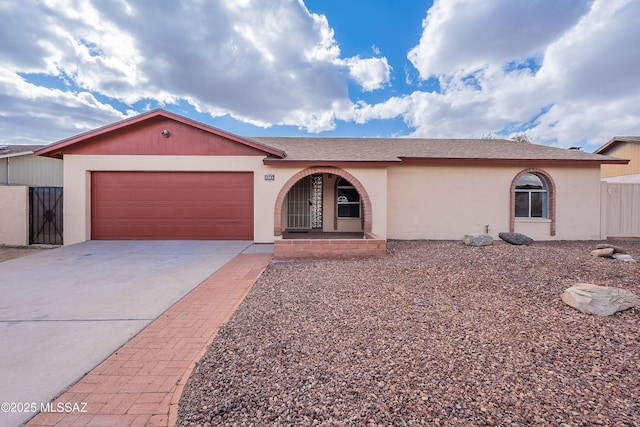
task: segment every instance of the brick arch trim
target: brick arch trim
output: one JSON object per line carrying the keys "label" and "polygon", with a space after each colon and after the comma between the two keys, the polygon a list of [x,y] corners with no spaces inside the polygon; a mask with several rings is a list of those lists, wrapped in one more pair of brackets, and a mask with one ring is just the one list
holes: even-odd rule
{"label": "brick arch trim", "polygon": [[550,225],[550,236],[556,236],[556,185],[549,173],[541,169],[535,168],[529,168],[518,173],[514,178],[511,184],[510,191],[510,232],[515,232],[515,192],[517,183],[521,176],[527,173],[531,173],[541,175],[545,180],[548,186],[548,215],[551,222]]}
{"label": "brick arch trim", "polygon": [[301,179],[307,176],[315,174],[332,174],[344,178],[351,183],[360,195],[362,208],[363,220],[363,228],[365,232],[372,232],[372,208],[370,198],[364,187],[359,180],[349,173],[341,169],[333,167],[312,167],[303,170],[292,176],[283,186],[278,194],[275,204],[274,221],[274,236],[282,236],[282,210],[286,196],[291,188]]}

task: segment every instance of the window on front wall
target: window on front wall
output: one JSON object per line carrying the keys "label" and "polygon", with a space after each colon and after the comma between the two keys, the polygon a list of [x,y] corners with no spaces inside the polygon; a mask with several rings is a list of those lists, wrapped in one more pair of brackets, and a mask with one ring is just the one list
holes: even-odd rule
{"label": "window on front wall", "polygon": [[548,193],[549,195],[548,185],[544,177],[534,173],[525,173],[517,180],[515,191],[515,218],[548,218]]}
{"label": "window on front wall", "polygon": [[361,210],[360,196],[356,189],[348,181],[342,178],[338,181],[337,190],[337,218],[360,218],[360,208]]}

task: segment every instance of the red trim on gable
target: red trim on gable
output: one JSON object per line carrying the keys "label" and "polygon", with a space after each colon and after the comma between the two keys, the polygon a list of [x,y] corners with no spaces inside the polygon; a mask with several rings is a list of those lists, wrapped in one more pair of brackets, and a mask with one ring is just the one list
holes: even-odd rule
{"label": "red trim on gable", "polygon": [[[281,158],[286,156],[286,152],[238,136],[190,119],[162,110],[155,110],[95,130],[66,139],[36,151],[34,154],[61,159],[64,154],[98,154],[155,155],[267,155]],[[161,132],[165,130],[169,132],[168,137],[164,137]]]}

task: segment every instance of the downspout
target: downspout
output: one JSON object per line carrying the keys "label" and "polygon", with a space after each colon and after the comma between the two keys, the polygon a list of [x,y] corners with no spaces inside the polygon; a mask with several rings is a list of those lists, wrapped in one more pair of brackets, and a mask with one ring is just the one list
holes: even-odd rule
{"label": "downspout", "polygon": [[10,157],[8,157],[6,158],[7,162],[6,172],[7,174],[7,185],[11,185],[10,176]]}

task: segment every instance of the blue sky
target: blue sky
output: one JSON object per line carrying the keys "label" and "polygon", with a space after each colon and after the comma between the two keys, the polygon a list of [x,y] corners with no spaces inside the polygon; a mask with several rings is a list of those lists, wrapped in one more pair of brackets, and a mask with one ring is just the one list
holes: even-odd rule
{"label": "blue sky", "polygon": [[156,108],[162,108],[243,136],[303,136],[477,138],[487,135],[508,138],[524,132],[535,143],[565,147],[580,145],[590,152],[617,135],[640,135],[640,2],[636,0],[434,0],[240,0],[151,2],[72,0],[46,0],[0,3],[0,137],[0,144],[48,144]]}

